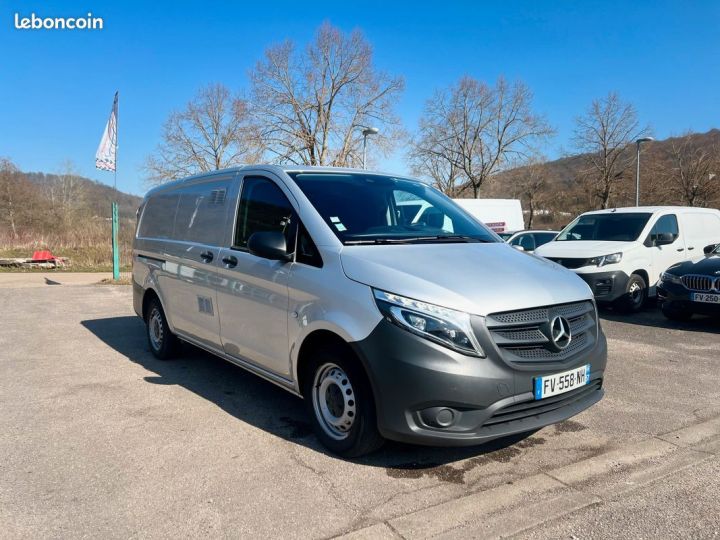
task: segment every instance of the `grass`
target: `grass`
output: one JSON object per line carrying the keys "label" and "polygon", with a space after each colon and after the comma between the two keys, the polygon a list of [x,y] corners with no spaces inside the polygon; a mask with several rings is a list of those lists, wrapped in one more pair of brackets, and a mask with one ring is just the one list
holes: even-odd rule
{"label": "grass", "polygon": [[[55,256],[69,258],[69,265],[52,269],[38,268],[16,268],[0,267],[0,272],[112,272],[112,253],[109,245],[91,245],[89,246],[61,246],[57,247],[33,246],[22,246],[0,247],[0,258],[31,258],[34,251],[42,249],[50,249]],[[121,243],[120,262],[120,272],[127,272],[131,271],[131,247]]]}

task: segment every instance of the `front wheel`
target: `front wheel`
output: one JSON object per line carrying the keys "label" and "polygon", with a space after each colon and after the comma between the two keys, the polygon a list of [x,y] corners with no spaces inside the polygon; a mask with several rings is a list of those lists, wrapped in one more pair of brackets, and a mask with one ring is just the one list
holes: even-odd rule
{"label": "front wheel", "polygon": [[636,274],[632,274],[627,282],[625,294],[615,302],[615,308],[624,313],[636,313],[641,310],[647,298],[648,291],[647,284],[642,276]]}
{"label": "front wheel", "polygon": [[315,431],[322,444],[333,452],[345,457],[355,457],[367,454],[379,448],[384,441],[377,428],[375,409],[372,392],[364,372],[357,364],[347,357],[347,353],[339,348],[317,351],[304,379],[303,397]]}

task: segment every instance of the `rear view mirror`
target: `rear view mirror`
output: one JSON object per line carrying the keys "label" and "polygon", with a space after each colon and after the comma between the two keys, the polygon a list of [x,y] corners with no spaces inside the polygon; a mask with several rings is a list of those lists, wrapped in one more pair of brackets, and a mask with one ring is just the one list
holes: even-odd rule
{"label": "rear view mirror", "polygon": [[716,249],[719,244],[710,244],[712,245],[705,246],[703,250],[706,255],[711,253]]}
{"label": "rear view mirror", "polygon": [[279,232],[257,232],[252,234],[248,240],[248,248],[251,254],[271,260],[278,260],[287,262],[292,258],[287,252],[286,240],[284,234]]}

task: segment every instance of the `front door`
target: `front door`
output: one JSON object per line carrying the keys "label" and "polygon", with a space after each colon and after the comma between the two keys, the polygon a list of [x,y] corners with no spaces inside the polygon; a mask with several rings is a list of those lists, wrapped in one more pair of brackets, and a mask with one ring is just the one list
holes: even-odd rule
{"label": "front door", "polygon": [[[660,274],[670,266],[686,258],[686,247],[683,239],[679,233],[679,228],[676,214],[667,214],[658,218],[651,231],[648,244],[651,252],[652,267],[650,273],[648,286],[653,290],[659,278]],[[674,239],[672,243],[663,245],[657,245],[655,239],[662,234],[671,234]]]}
{"label": "front door", "polygon": [[287,321],[288,313],[288,280],[291,264],[257,257],[247,250],[248,239],[254,232],[269,231],[285,232],[289,241],[291,235],[293,210],[287,196],[277,184],[269,178],[258,176],[246,176],[242,183],[232,245],[220,249],[219,266],[218,308],[220,313],[221,339],[225,352],[234,357],[251,362],[285,377],[290,378],[290,368]]}

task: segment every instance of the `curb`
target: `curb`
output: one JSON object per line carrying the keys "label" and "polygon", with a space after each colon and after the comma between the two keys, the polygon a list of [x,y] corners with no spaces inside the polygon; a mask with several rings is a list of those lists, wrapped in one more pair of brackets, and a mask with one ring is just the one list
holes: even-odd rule
{"label": "curb", "polygon": [[720,454],[720,416],[694,425],[682,428],[559,468],[527,477],[513,483],[470,494],[344,534],[335,538],[360,540],[367,538],[489,538],[512,535],[594,504],[602,504],[605,500],[626,493],[692,466]]}

